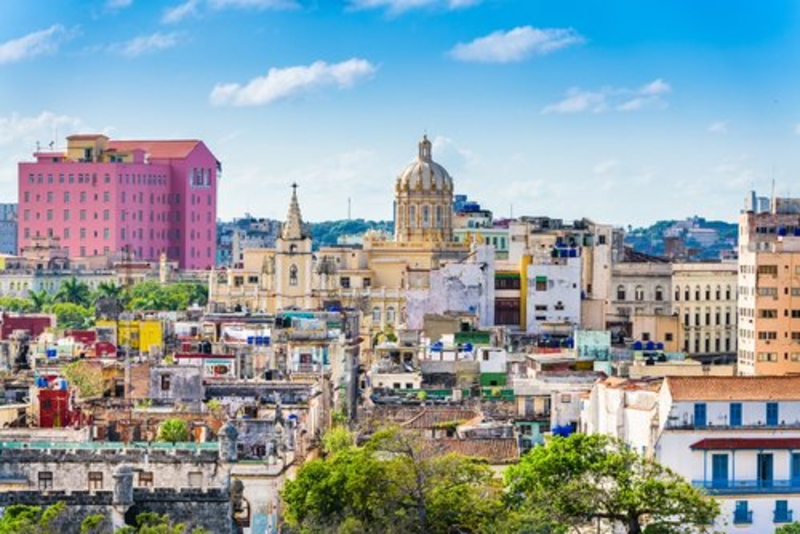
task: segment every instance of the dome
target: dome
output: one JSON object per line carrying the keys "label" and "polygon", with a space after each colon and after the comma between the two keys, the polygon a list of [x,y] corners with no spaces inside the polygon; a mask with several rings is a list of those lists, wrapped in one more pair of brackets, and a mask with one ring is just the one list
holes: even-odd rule
{"label": "dome", "polygon": [[419,145],[419,154],[417,160],[408,165],[399,175],[397,181],[397,186],[398,190],[446,191],[452,191],[453,185],[452,178],[444,167],[432,160],[431,153],[431,144],[425,135]]}

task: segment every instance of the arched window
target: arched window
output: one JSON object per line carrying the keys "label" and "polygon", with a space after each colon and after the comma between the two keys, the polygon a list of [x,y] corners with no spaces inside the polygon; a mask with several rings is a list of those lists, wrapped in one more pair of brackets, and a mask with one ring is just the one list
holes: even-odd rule
{"label": "arched window", "polygon": [[664,298],[663,292],[663,288],[660,286],[656,286],[655,293],[655,300],[658,301],[663,301],[663,296]]}
{"label": "arched window", "polygon": [[442,228],[442,209],[441,205],[437,205],[435,209],[435,222],[436,228]]}
{"label": "arched window", "polygon": [[639,301],[643,301],[644,299],[644,289],[641,285],[637,285],[635,289],[635,300]]}
{"label": "arched window", "polygon": [[372,319],[373,325],[379,324],[381,321],[381,316],[382,316],[380,307],[379,306],[375,306],[372,310]]}
{"label": "arched window", "polygon": [[292,286],[297,286],[298,284],[298,269],[296,265],[291,265],[289,271],[289,285]]}
{"label": "arched window", "polygon": [[690,299],[690,290],[689,286],[687,286],[684,291],[684,300],[689,301]]}
{"label": "arched window", "polygon": [[619,285],[617,289],[617,300],[623,301],[626,299],[626,295],[625,288],[623,285]]}
{"label": "arched window", "polygon": [[418,226],[417,221],[416,206],[412,205],[410,206],[409,207],[409,215],[408,226],[411,228],[415,228]]}
{"label": "arched window", "polygon": [[391,306],[389,306],[386,310],[386,322],[389,324],[394,324],[396,320],[396,317],[395,308]]}
{"label": "arched window", "polygon": [[720,286],[716,286],[715,291],[715,296],[716,300],[720,300],[721,298],[721,290]]}
{"label": "arched window", "polygon": [[701,290],[699,286],[698,285],[695,289],[695,300],[699,301],[700,299],[701,301]]}
{"label": "arched window", "polygon": [[706,286],[705,291],[705,299],[707,300],[711,300],[711,290],[710,286]]}
{"label": "arched window", "polygon": [[726,286],[726,291],[725,298],[726,300],[730,300],[731,298],[731,290],[730,286]]}
{"label": "arched window", "polygon": [[426,205],[423,205],[422,210],[422,224],[423,228],[427,228],[430,227],[430,206]]}
{"label": "arched window", "polygon": [[674,292],[674,300],[676,301],[680,301],[680,287],[678,286],[676,286]]}

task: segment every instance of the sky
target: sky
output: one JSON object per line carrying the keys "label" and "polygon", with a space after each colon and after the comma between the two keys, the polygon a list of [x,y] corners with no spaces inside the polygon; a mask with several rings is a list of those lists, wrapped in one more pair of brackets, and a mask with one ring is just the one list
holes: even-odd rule
{"label": "sky", "polygon": [[395,178],[417,155],[417,143],[424,133],[433,141],[433,157],[452,174],[457,194],[466,194],[499,217],[536,215],[637,226],[693,216],[735,221],[748,191],[754,188],[762,195],[800,196],[800,139],[800,2],[717,0],[205,0],[32,0],[0,2],[0,203],[17,201],[17,162],[30,160],[37,146],[63,148],[67,134],[103,133],[114,139],[201,139],[222,163],[218,216],[226,220],[246,215],[283,219],[295,181],[306,221],[341,219],[352,218],[391,219]]}

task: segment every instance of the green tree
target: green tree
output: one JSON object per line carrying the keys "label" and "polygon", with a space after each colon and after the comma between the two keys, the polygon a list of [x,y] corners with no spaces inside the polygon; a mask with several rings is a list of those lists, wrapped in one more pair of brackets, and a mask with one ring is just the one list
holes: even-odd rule
{"label": "green tree", "polygon": [[55,300],[62,303],[70,303],[88,307],[91,303],[91,293],[87,284],[78,280],[75,276],[61,283],[58,291],[55,296]]}
{"label": "green tree", "polygon": [[15,312],[33,312],[34,308],[33,304],[30,300],[16,297],[4,296],[6,297],[0,297],[0,310]]}
{"label": "green tree", "polygon": [[44,508],[40,506],[20,505],[11,505],[6,508],[0,518],[0,534],[54,534],[61,531],[65,525],[66,517],[64,503],[60,502]]}
{"label": "green tree", "polygon": [[143,310],[176,311],[185,310],[193,304],[204,306],[208,299],[208,291],[206,286],[198,283],[182,282],[163,286],[156,281],[146,281],[126,288],[123,293],[123,300],[127,302],[128,310]]}
{"label": "green tree", "polygon": [[104,392],[104,383],[101,370],[93,366],[84,360],[79,360],[68,364],[62,368],[62,372],[69,383],[76,387],[82,399],[96,398],[102,396]]}
{"label": "green tree", "polygon": [[346,430],[342,429],[323,441],[329,453],[325,459],[317,459],[303,465],[296,479],[287,483],[283,496],[288,524],[302,532],[421,533],[435,534],[455,532],[466,533],[491,531],[500,511],[500,485],[485,462],[449,454],[441,454],[416,436],[396,430],[379,431],[363,445],[356,445]]}
{"label": "green tree", "polygon": [[93,324],[94,316],[93,310],[80,304],[65,302],[58,302],[47,307],[45,310],[56,315],[58,328],[71,328],[76,329],[87,328]]}
{"label": "green tree", "polygon": [[116,530],[114,534],[210,534],[203,528],[199,527],[189,530],[189,527],[182,523],[174,524],[166,514],[161,515],[151,512],[145,512],[136,515],[136,526],[127,526]]}
{"label": "green tree", "polygon": [[191,438],[188,426],[184,420],[176,418],[170,418],[161,423],[158,433],[157,439],[158,441],[175,443],[191,441]]}
{"label": "green tree", "polygon": [[793,522],[781,526],[776,529],[774,534],[800,534],[800,522]]}
{"label": "green tree", "polygon": [[33,311],[40,312],[47,306],[52,302],[52,297],[46,290],[42,289],[38,291],[29,290],[28,293],[29,298],[28,299],[32,305]]}
{"label": "green tree", "polygon": [[669,469],[636,453],[623,442],[604,435],[575,434],[567,438],[555,437],[544,446],[533,449],[506,472],[506,493],[509,507],[523,521],[550,525],[556,529],[568,527],[575,530],[593,523],[611,525],[615,528],[623,528],[630,534],[645,532],[709,532],[712,522],[719,512],[719,504]]}

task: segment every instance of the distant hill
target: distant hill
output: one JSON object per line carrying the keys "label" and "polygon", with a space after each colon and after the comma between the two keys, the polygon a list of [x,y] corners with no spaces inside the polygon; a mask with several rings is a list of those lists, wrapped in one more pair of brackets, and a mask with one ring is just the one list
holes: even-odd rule
{"label": "distant hill", "polygon": [[392,221],[372,221],[361,219],[350,219],[348,220],[338,220],[309,223],[310,229],[315,249],[321,246],[328,246],[338,244],[340,238],[346,236],[358,236],[363,235],[366,231],[374,229],[393,233],[394,230]]}
{"label": "distant hill", "polygon": [[[659,221],[648,227],[638,228],[628,228],[625,239],[625,244],[633,247],[636,251],[659,256],[680,256],[685,259],[698,260],[718,260],[724,252],[737,247],[738,233],[738,227],[736,223],[730,223],[723,221],[710,221],[700,217],[696,216],[683,220],[669,220]],[[672,250],[667,250],[666,243],[672,237]]]}

